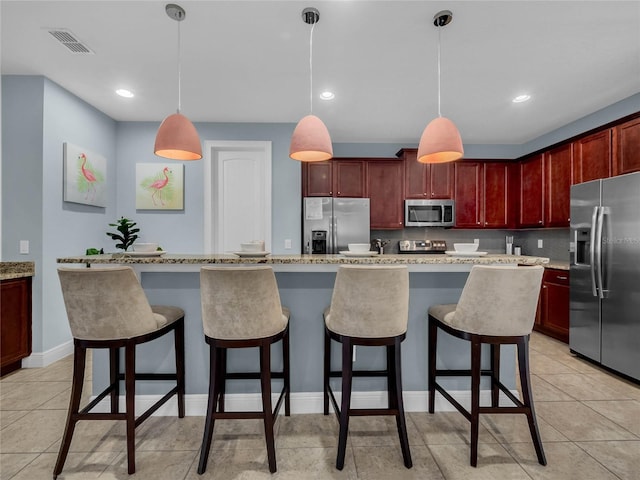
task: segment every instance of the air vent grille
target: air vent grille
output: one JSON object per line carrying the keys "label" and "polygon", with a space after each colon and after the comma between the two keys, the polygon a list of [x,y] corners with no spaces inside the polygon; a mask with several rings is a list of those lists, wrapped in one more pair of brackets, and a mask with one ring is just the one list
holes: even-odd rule
{"label": "air vent grille", "polygon": [[64,29],[53,29],[48,31],[52,36],[74,54],[93,54],[93,52],[76,38],[73,33],[68,30]]}

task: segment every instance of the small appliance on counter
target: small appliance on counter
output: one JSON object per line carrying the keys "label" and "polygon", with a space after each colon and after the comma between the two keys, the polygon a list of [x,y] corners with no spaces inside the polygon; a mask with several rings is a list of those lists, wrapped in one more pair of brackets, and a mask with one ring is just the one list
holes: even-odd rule
{"label": "small appliance on counter", "polygon": [[423,240],[399,240],[399,253],[404,254],[444,254],[447,249],[446,241],[442,240],[432,240],[427,239]]}

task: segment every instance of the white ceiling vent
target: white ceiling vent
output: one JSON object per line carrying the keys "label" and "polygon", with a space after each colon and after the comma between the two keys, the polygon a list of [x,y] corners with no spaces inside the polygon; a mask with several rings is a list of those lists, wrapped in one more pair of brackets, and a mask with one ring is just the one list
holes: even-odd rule
{"label": "white ceiling vent", "polygon": [[94,54],[94,52],[92,51],[78,40],[73,33],[68,30],[64,29],[49,29],[48,32],[57,40],[74,54]]}

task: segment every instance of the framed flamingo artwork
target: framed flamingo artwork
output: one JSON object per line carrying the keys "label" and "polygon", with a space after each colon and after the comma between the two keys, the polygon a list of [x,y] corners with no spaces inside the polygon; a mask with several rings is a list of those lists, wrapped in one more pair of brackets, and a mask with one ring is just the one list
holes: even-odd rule
{"label": "framed flamingo artwork", "polygon": [[64,201],[102,207],[106,207],[107,199],[107,163],[105,158],[98,154],[89,151],[81,147],[65,142],[63,146],[63,197]]}
{"label": "framed flamingo artwork", "polygon": [[136,209],[155,210],[180,210],[184,209],[184,165],[180,164],[145,163],[136,163]]}

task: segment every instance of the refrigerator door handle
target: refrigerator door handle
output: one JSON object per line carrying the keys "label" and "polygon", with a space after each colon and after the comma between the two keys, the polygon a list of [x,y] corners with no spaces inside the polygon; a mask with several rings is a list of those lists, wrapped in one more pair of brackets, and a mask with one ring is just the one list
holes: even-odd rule
{"label": "refrigerator door handle", "polygon": [[[603,234],[605,221],[605,217],[611,214],[610,208],[603,205],[600,209],[598,221],[599,221],[599,232],[598,230],[599,237],[597,241],[599,258],[599,295],[601,299],[607,298],[609,294],[608,285],[608,271],[605,267],[606,259],[606,253],[605,248],[607,246],[603,244]],[[606,244],[606,238],[604,242]]]}
{"label": "refrigerator door handle", "polygon": [[598,207],[597,223],[596,227],[595,250],[596,279],[596,286],[599,298],[604,298],[603,287],[602,262],[602,233],[603,227],[604,207]]}
{"label": "refrigerator door handle", "polygon": [[596,238],[597,222],[599,207],[595,206],[593,210],[590,233],[589,260],[590,268],[591,284],[592,294],[595,298],[598,296],[596,269],[595,253],[596,245]]}

